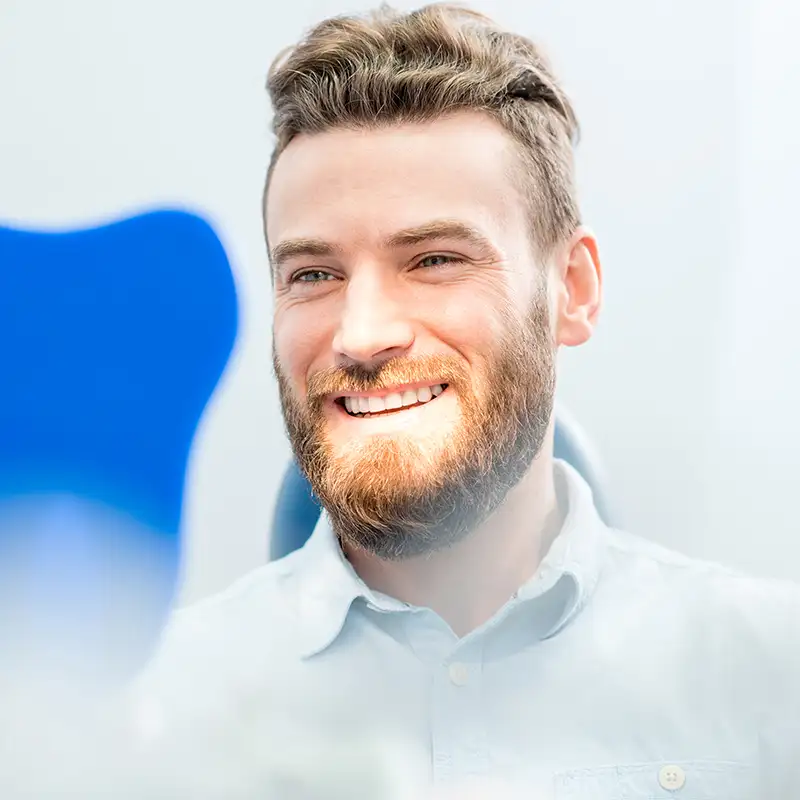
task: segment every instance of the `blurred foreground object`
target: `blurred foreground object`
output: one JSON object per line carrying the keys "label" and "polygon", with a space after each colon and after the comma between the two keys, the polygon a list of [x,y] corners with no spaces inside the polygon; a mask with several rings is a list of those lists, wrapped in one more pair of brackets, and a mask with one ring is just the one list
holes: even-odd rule
{"label": "blurred foreground object", "polygon": [[178,211],[158,211],[82,231],[40,233],[0,227],[0,340],[3,344],[0,431],[0,693],[8,691],[23,708],[26,692],[39,704],[47,694],[58,702],[86,689],[105,691],[123,685],[147,660],[169,612],[179,571],[179,532],[186,466],[196,427],[230,356],[237,330],[237,303],[233,278],[225,251],[209,225],[197,216]]}

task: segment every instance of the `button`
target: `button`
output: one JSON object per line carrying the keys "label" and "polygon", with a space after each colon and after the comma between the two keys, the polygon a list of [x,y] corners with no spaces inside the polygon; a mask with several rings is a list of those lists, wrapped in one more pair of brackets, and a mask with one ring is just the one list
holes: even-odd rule
{"label": "button", "polygon": [[681,767],[674,765],[669,765],[661,768],[658,777],[660,786],[667,791],[676,792],[684,787],[686,780],[686,776],[684,771]]}
{"label": "button", "polygon": [[452,683],[457,686],[465,686],[469,680],[469,671],[466,664],[458,662],[454,662],[449,667],[449,676]]}

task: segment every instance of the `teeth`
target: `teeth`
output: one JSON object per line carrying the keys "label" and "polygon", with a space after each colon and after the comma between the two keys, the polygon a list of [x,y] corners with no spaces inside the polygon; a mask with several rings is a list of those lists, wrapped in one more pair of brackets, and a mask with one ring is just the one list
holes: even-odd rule
{"label": "teeth", "polygon": [[385,406],[386,410],[396,409],[402,407],[403,403],[402,396],[398,393],[393,393],[384,398]]}
{"label": "teeth", "polygon": [[366,414],[379,413],[386,410],[392,410],[427,402],[441,394],[444,390],[444,385],[435,385],[431,387],[423,387],[417,390],[407,390],[402,393],[393,393],[383,397],[344,397],[344,405],[347,411],[352,414]]}

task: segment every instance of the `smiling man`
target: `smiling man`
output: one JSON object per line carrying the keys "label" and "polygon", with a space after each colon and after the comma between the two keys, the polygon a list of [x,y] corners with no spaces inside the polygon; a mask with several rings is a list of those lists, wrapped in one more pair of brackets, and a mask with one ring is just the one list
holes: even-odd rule
{"label": "smiling man", "polygon": [[[599,302],[599,266],[594,238],[574,222],[553,220],[549,227],[563,226],[567,235],[551,230],[547,249],[536,246],[529,219],[542,213],[509,178],[517,172],[530,171],[497,119],[444,98],[439,118],[424,104],[402,124],[390,124],[391,117],[365,130],[363,122],[342,120],[322,135],[298,134],[276,152],[266,197],[267,231],[275,280],[274,357],[284,413],[297,458],[322,503],[351,563],[369,586],[439,612],[454,630],[463,634],[484,622],[536,571],[545,519],[557,513],[552,465],[542,449],[550,449],[555,347],[587,340]],[[560,142],[538,157],[568,160],[570,121],[564,108]],[[290,89],[277,89],[277,126],[281,135],[281,100]],[[289,79],[291,65],[273,75],[273,84]],[[532,266],[542,258],[553,262],[549,271]],[[476,579],[487,585],[483,594],[472,591]],[[496,562],[496,569],[485,571],[487,557]],[[567,193],[551,205],[571,203]],[[502,525],[494,516],[502,504]]]}
{"label": "smiling man", "polygon": [[[445,792],[482,788],[493,798],[501,786],[527,798],[761,798],[788,780],[798,667],[797,589],[754,580],[671,553],[602,525],[582,478],[553,457],[553,405],[558,348],[582,344],[591,336],[601,303],[601,272],[596,240],[581,222],[574,188],[572,150],[578,126],[571,105],[535,45],[467,10],[431,5],[409,15],[390,10],[324,21],[274,64],[268,81],[277,139],[264,197],[265,229],[274,284],[274,363],[287,430],[297,459],[326,511],[306,548],[253,573],[224,594],[178,614],[139,694],[156,742],[192,742],[195,766],[211,754],[258,795],[276,763],[300,763],[306,776],[345,743],[369,741],[382,755],[363,750],[364,769],[393,764]],[[276,757],[289,740],[302,743],[300,761]],[[359,783],[348,796],[367,796]]]}

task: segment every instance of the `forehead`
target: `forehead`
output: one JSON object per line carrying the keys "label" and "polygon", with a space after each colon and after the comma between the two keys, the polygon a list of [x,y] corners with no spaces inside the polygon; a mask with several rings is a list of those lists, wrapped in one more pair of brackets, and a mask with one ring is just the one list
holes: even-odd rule
{"label": "forehead", "polygon": [[424,124],[405,124],[369,130],[338,129],[319,134],[298,136],[280,156],[273,172],[266,205],[268,238],[272,247],[282,239],[313,236],[345,244],[364,244],[391,234],[394,230],[421,225],[431,219],[456,219],[484,231],[488,235],[501,235],[505,229],[525,226],[525,209],[512,177],[512,169],[521,169],[511,140],[499,124],[483,114],[465,112]]}

